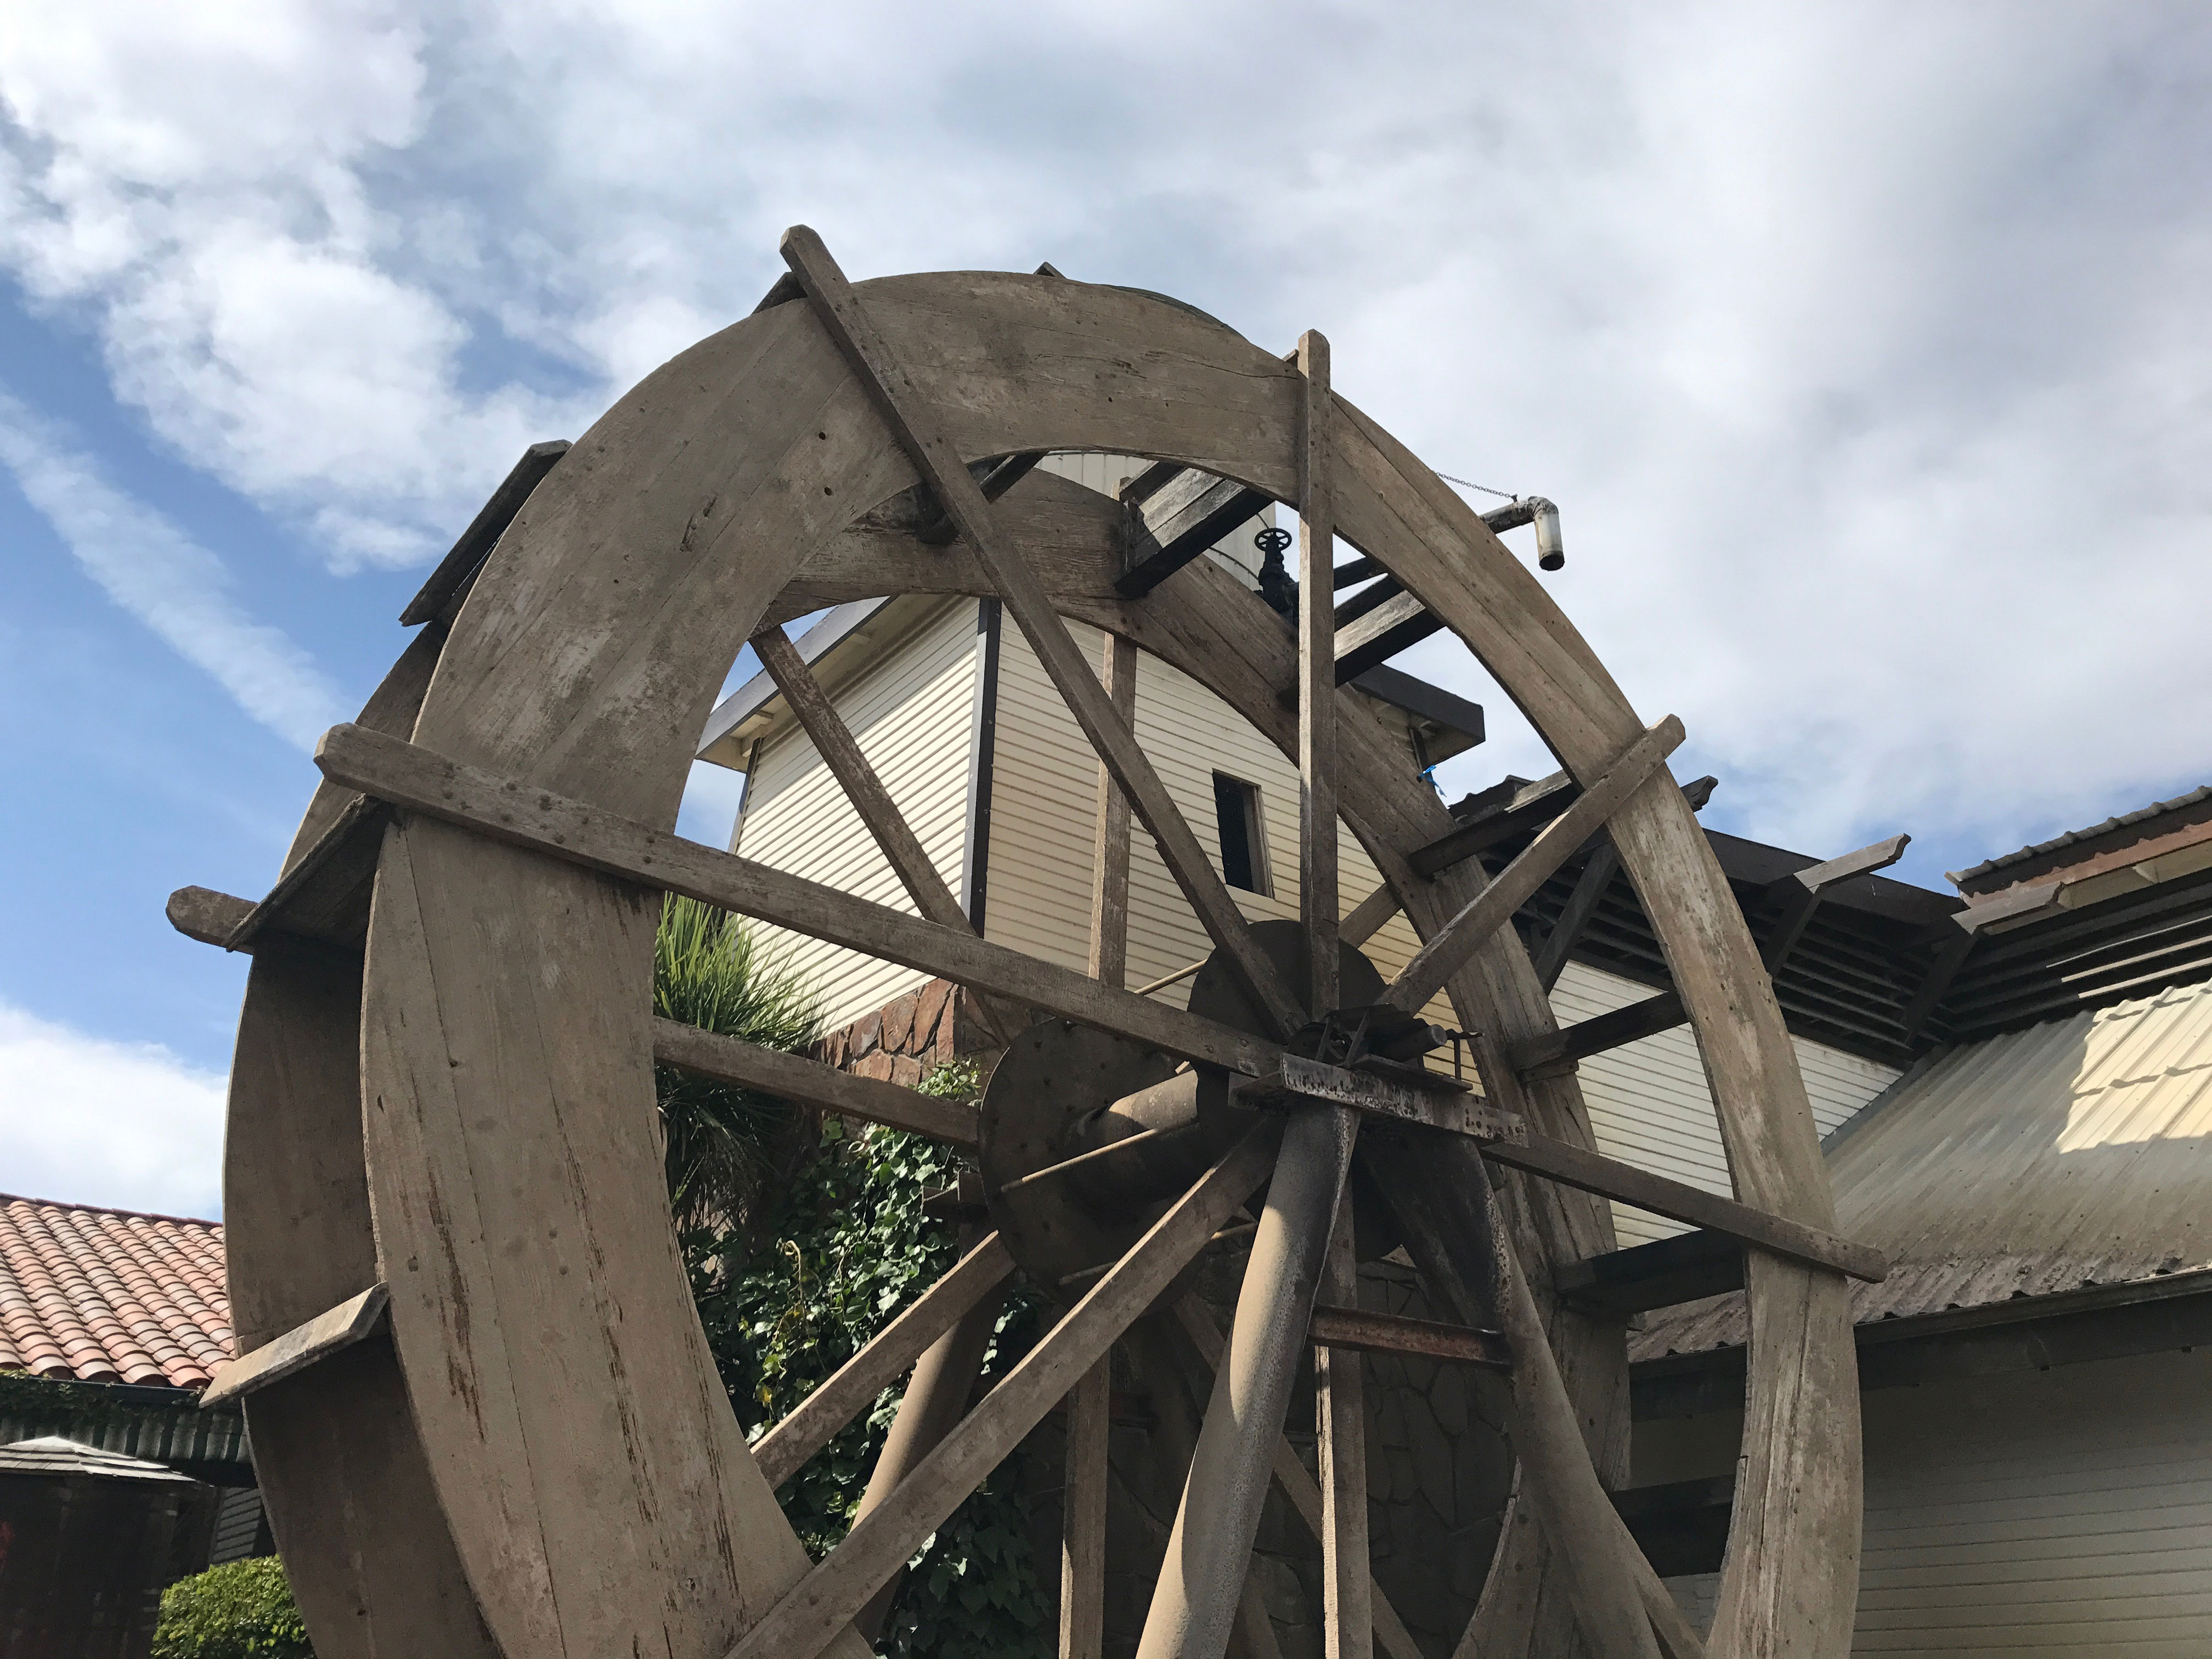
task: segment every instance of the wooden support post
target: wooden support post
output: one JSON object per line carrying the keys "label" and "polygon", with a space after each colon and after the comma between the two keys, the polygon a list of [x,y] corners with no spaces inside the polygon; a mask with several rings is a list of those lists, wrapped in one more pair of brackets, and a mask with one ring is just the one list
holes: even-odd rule
{"label": "wooden support post", "polygon": [[1339,865],[1337,833],[1334,620],[1333,591],[1334,514],[1328,465],[1332,399],[1328,342],[1318,331],[1309,331],[1301,337],[1296,358],[1304,380],[1301,462],[1302,482],[1298,634],[1299,672],[1298,717],[1301,918],[1308,937],[1310,967],[1308,1013],[1318,1020],[1334,1010],[1339,1001]]}
{"label": "wooden support post", "polygon": [[1101,1659],[1103,1635],[1105,1541],[1109,1473],[1109,1421],[1111,1351],[1094,1365],[1067,1398],[1066,1461],[1063,1515],[1059,1659]]}
{"label": "wooden support post", "polygon": [[1088,666],[1036,575],[1014,550],[1003,544],[988,504],[961,459],[938,429],[938,422],[821,240],[809,228],[797,227],[786,233],[781,249],[835,343],[877,402],[890,427],[960,531],[1073,715],[1158,843],[1163,860],[1249,994],[1285,1036],[1304,1018],[1297,1000],[1252,937],[1249,927],[1152,764],[1115,714],[1109,696]]}
{"label": "wooden support post", "polygon": [[[1362,1356],[1354,1349],[1322,1347],[1316,1350],[1318,1453],[1323,1501],[1323,1631],[1325,1659],[1373,1659],[1367,1479]],[[1358,1285],[1352,1204],[1348,1190],[1342,1198],[1324,1266],[1321,1292],[1334,1304],[1357,1306]]]}
{"label": "wooden support post", "polygon": [[927,1291],[881,1330],[752,1447],[754,1455],[771,1488],[781,1486],[959,1321],[1002,1288],[1015,1270],[1012,1260],[994,1231],[980,1242]]}
{"label": "wooden support post", "polygon": [[1504,927],[1550,875],[1659,769],[1684,736],[1680,720],[1670,715],[1631,743],[1573,805],[1550,822],[1521,854],[1474,900],[1433,933],[1386,991],[1385,1000],[1406,1012],[1416,1012],[1425,1005],[1491,934]]}
{"label": "wooden support post", "polygon": [[[1287,1439],[1279,1435],[1272,1455],[1272,1478],[1317,1542],[1325,1537],[1324,1503],[1320,1487]],[[1218,1372],[1227,1342],[1204,1301],[1193,1292],[1180,1296],[1172,1305],[1173,1315],[1210,1372]],[[1380,1584],[1370,1577],[1369,1592],[1376,1640],[1389,1659],[1425,1659]]]}
{"label": "wooden support post", "polygon": [[[1127,946],[1131,813],[1127,798],[1115,782],[1110,769],[1101,760],[1098,775],[1097,825],[1094,851],[1089,970],[1092,977],[1117,988],[1126,985]],[[1105,635],[1102,672],[1116,718],[1133,732],[1138,647],[1109,630]]]}
{"label": "wooden support post", "polygon": [[1162,1293],[1265,1177],[1276,1137],[1274,1126],[1262,1124],[1250,1132],[1162,1216],[879,1507],[868,1515],[731,1650],[730,1659],[814,1659],[926,1540]]}

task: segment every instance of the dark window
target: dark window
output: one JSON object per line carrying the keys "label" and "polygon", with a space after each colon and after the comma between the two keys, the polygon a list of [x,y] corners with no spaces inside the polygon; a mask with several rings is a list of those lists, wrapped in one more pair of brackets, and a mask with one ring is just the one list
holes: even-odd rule
{"label": "dark window", "polygon": [[1261,894],[1271,892],[1258,787],[1218,771],[1212,774],[1224,881],[1230,886]]}

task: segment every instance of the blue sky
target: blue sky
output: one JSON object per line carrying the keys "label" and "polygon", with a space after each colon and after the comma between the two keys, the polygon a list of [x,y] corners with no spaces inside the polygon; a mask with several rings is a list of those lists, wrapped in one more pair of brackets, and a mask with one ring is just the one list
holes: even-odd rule
{"label": "blue sky", "polygon": [[[1571,560],[1553,586],[1648,717],[1680,713],[1691,734],[1677,769],[1720,775],[1712,822],[1825,855],[1908,829],[1915,879],[2205,781],[2212,363],[2201,297],[2212,289],[2212,22],[2185,4],[1436,7],[1066,5],[738,9],[701,4],[422,7],[401,0],[15,0],[0,49],[0,1189],[205,1213],[216,1205],[220,1094],[243,966],[170,933],[161,904],[178,884],[264,889],[313,781],[312,735],[356,708],[404,641],[395,616],[526,443],[577,434],[625,385],[750,306],[777,273],[776,234],[812,222],[853,272],[1035,265],[1178,294],[1272,345],[1328,331],[1340,387],[1447,471],[1562,502]],[[1496,740],[1446,771],[1453,792],[1547,763],[1462,652],[1434,640],[1402,664],[1486,702]],[[719,776],[687,808],[685,830],[718,836],[732,796]]]}

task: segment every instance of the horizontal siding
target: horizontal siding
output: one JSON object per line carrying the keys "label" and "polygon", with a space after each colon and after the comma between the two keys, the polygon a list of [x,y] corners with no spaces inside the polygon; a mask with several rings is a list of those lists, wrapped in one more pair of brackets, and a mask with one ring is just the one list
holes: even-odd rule
{"label": "horizontal siding", "polygon": [[[2023,1659],[2200,1659],[2212,1653],[2212,1354],[2179,1352],[1877,1392],[1864,1398],[1866,1520],[1854,1654],[1912,1658],[1964,1654]],[[1729,1419],[1638,1425],[1638,1481],[1723,1474],[1734,1462],[1734,1437],[1705,1431],[1734,1425]],[[1718,1575],[1670,1579],[1669,1586],[1701,1628],[1709,1626]],[[1680,1439],[1698,1454],[1660,1466],[1646,1441]]]}
{"label": "horizontal siding", "polygon": [[[1686,1024],[1583,1060],[1578,1073],[1600,1149],[1626,1162],[1722,1195],[1733,1195],[1717,1115],[1695,1040]],[[1826,1135],[1894,1079],[1895,1069],[1800,1038],[1793,1039],[1819,1130]],[[1562,1025],[1593,1017],[1653,995],[1650,987],[1571,962],[1553,992],[1552,1005]],[[1683,1224],[1616,1204],[1615,1224],[1624,1246],[1687,1231]]]}
{"label": "horizontal siding", "polygon": [[[965,841],[966,793],[975,678],[975,602],[964,599],[927,611],[902,639],[884,642],[851,678],[825,686],[857,741],[948,886],[958,890]],[[738,848],[744,855],[912,915],[914,904],[811,742],[787,712],[763,749],[751,780]],[[781,929],[767,928],[763,935],[811,981],[823,999],[823,1027],[832,1030],[875,1011],[927,980],[924,974]]]}

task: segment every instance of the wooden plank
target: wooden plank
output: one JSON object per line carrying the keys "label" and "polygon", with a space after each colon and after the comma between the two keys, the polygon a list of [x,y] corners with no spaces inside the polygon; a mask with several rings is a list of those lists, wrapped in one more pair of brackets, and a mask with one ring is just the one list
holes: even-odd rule
{"label": "wooden plank", "polygon": [[254,907],[252,901],[204,887],[189,886],[174,890],[167,902],[166,914],[173,929],[196,941],[226,949],[233,948],[229,942]]}
{"label": "wooden plank", "polygon": [[240,924],[225,948],[243,951],[264,931],[273,929],[331,943],[357,939],[366,919],[368,891],[381,838],[382,804],[356,796],[346,803],[316,842],[288,867],[268,894]]}
{"label": "wooden plank", "polygon": [[1518,788],[1498,805],[1406,855],[1414,873],[1428,878],[1516,836],[1541,828],[1566,809],[1581,793],[1581,787],[1569,773],[1562,771]]}
{"label": "wooden plank", "polygon": [[1113,1343],[1167,1288],[1265,1176],[1276,1139],[1272,1125],[1252,1130],[1167,1211],[906,1479],[887,1501],[856,1523],[847,1537],[750,1630],[731,1651],[731,1659],[812,1659],[988,1474],[1109,1350]]}
{"label": "wooden plank", "polygon": [[951,928],[861,900],[817,883],[656,830],[582,802],[446,759],[419,747],[350,726],[338,726],[318,744],[317,764],[331,777],[422,815],[465,827],[475,834],[591,870],[669,890],[1030,1004],[1054,1014],[1151,1042],[1182,1057],[1258,1077],[1273,1068],[1273,1048],[1258,1039]]}
{"label": "wooden plank", "polygon": [[1108,696],[1087,665],[1036,576],[1014,550],[1004,547],[982,496],[902,368],[817,235],[802,226],[786,233],[782,249],[841,351],[876,398],[892,431],[950,513],[1093,748],[1100,754],[1157,844],[1164,862],[1250,995],[1285,1037],[1304,1023],[1300,1006],[1253,939],[1243,916],[1131,731],[1117,722]]}
{"label": "wooden plank", "polygon": [[[1325,1536],[1324,1502],[1320,1486],[1286,1437],[1278,1437],[1270,1466],[1273,1480],[1317,1542]],[[1227,1343],[1208,1306],[1194,1292],[1176,1297],[1170,1310],[1210,1372],[1218,1370]],[[1382,1589],[1370,1577],[1369,1595],[1375,1638],[1389,1659],[1426,1659]]]}
{"label": "wooden plank", "polygon": [[[1097,830],[1094,842],[1089,967],[1091,976],[1116,988],[1126,985],[1129,915],[1130,807],[1127,798],[1115,782],[1110,769],[1101,762],[1097,783]],[[1104,635],[1103,677],[1115,717],[1133,732],[1138,649],[1133,643],[1109,631]]]}
{"label": "wooden plank", "polygon": [[1304,386],[1301,450],[1298,726],[1300,915],[1308,939],[1306,1012],[1317,1020],[1335,1009],[1340,1002],[1338,805],[1336,778],[1336,654],[1332,575],[1335,536],[1328,471],[1330,434],[1330,349],[1325,335],[1309,330],[1300,338],[1297,356]]}
{"label": "wooden plank", "polygon": [[[1349,1346],[1323,1345],[1318,1348],[1316,1402],[1317,1455],[1322,1498],[1323,1639],[1326,1659],[1372,1659],[1373,1638],[1365,1411],[1360,1351]],[[1341,1197],[1317,1290],[1341,1305],[1357,1304],[1358,1267],[1351,1194]]]}
{"label": "wooden plank", "polygon": [[1235,1093],[1239,1099],[1290,1104],[1318,1101],[1351,1108],[1364,1114],[1413,1122],[1483,1140],[1522,1139],[1528,1132],[1519,1115],[1491,1106],[1480,1096],[1452,1087],[1449,1079],[1439,1079],[1442,1088],[1418,1087],[1396,1080],[1285,1054],[1272,1078],[1237,1085]]}
{"label": "wooden plank", "polygon": [[1340,938],[1344,942],[1358,945],[1363,945],[1383,927],[1401,908],[1388,881],[1381,884],[1345,917],[1340,923]]}
{"label": "wooden plank", "polygon": [[[1619,854],[1607,837],[1593,848],[1559,916],[1531,957],[1539,980],[1547,993],[1555,986],[1574,950],[1590,923],[1620,868]],[[1694,811],[1701,811],[1717,786],[1717,778],[1708,775],[1683,785],[1683,794]]]}
{"label": "wooden plank", "polygon": [[977,1145],[977,1108],[922,1094],[919,1091],[830,1066],[810,1059],[656,1017],[651,1028],[654,1061],[860,1121],[884,1125],[969,1149]]}
{"label": "wooden plank", "polygon": [[[263,1499],[293,1590],[318,1651],[331,1659],[378,1659],[391,1653],[436,1653],[460,1659],[496,1659],[435,1493],[391,1341],[381,1334],[242,1401]],[[237,1342],[245,1350],[264,1344],[380,1277],[363,1162],[359,1052],[362,960],[276,934],[259,941],[249,974],[231,1075],[224,1152],[226,1269]]]}
{"label": "wooden plank", "polygon": [[1828,889],[1889,866],[1899,859],[1911,837],[1902,833],[1842,856],[1792,873],[1771,884],[1770,894],[1779,893],[1782,911],[1759,953],[1771,977],[1778,971],[1796,945]]}
{"label": "wooden plank", "polygon": [[544,477],[572,446],[567,440],[538,442],[529,447],[400,615],[401,625],[412,627],[453,614],[496,544]]}
{"label": "wooden plank", "polygon": [[[1499,1370],[1510,1370],[1512,1362],[1510,1349],[1498,1332],[1443,1322],[1372,1312],[1352,1305],[1316,1305],[1312,1311],[1309,1340],[1317,1347],[1421,1357]],[[1341,1287],[1325,1287],[1324,1294],[1342,1294]]]}
{"label": "wooden plank", "polygon": [[954,1267],[882,1329],[752,1446],[753,1455],[770,1487],[780,1487],[896,1379],[911,1369],[921,1353],[968,1313],[1007,1282],[1016,1265],[994,1231],[966,1253]]}
{"label": "wooden plank", "polygon": [[1729,1237],[1794,1261],[1871,1283],[1885,1279],[1889,1267],[1882,1254],[1872,1247],[1702,1190],[1548,1137],[1530,1134],[1522,1142],[1484,1143],[1480,1149],[1486,1158]]}
{"label": "wooden plank", "polygon": [[1334,670],[1337,684],[1346,684],[1439,630],[1442,625],[1414,596],[1400,592],[1350,621],[1342,629],[1337,641]]}
{"label": "wooden plank", "polygon": [[1067,1397],[1065,1481],[1063,1489],[1059,1659],[1102,1659],[1103,1638],[1111,1359],[1110,1352],[1093,1365]]}
{"label": "wooden plank", "polygon": [[1670,715],[1628,745],[1578,799],[1543,829],[1486,890],[1431,935],[1385,992],[1384,1001],[1409,1013],[1425,1007],[1482,941],[1508,924],[1511,917],[1576,849],[1657,771],[1684,736],[1680,720]]}
{"label": "wooden plank", "polygon": [[1510,1048],[1509,1064],[1524,1075],[1554,1067],[1569,1068],[1582,1058],[1620,1047],[1682,1024],[1687,1017],[1679,994],[1671,990],[1524,1040]]}
{"label": "wooden plank", "polygon": [[1269,504],[1269,497],[1232,482],[1193,469],[1170,466],[1164,468],[1167,477],[1139,477],[1124,497],[1122,573],[1114,585],[1124,599],[1140,599]]}
{"label": "wooden plank", "polygon": [[388,1287],[380,1283],[293,1329],[217,1367],[198,1403],[201,1410],[228,1403],[293,1375],[368,1337],[381,1326],[389,1298]]}

